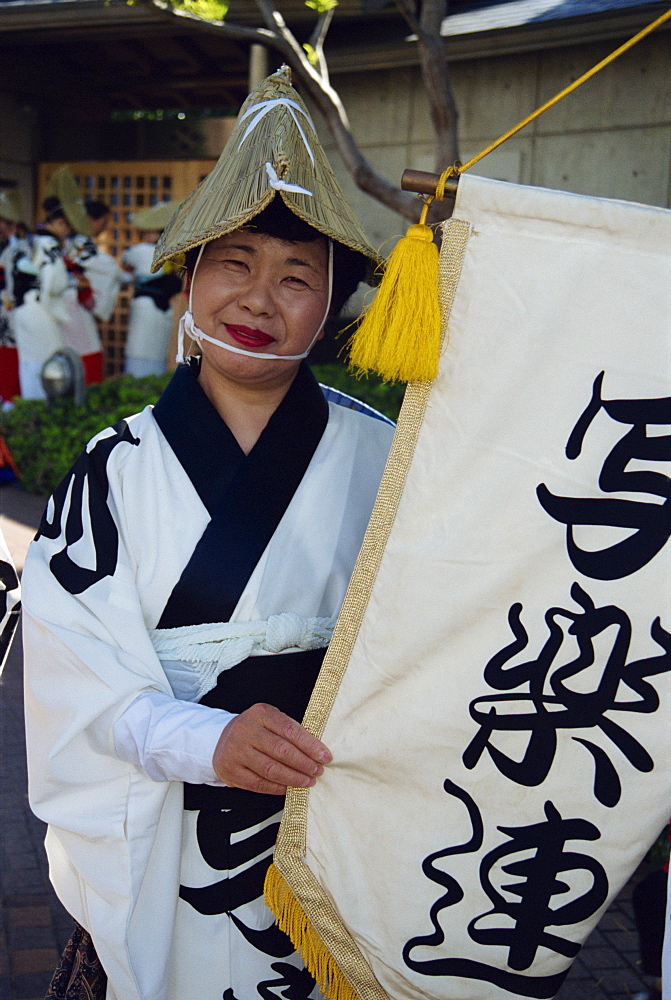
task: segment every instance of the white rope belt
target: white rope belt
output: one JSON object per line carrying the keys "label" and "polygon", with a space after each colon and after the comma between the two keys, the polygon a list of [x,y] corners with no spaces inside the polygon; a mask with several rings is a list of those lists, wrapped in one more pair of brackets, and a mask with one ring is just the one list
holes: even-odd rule
{"label": "white rope belt", "polygon": [[336,622],[336,618],[306,618],[293,613],[284,613],[265,620],[217,623],[168,629],[149,630],[150,637],[176,697],[182,700],[197,701],[216,686],[218,675],[258,652],[277,653],[293,648],[304,650],[319,648],[328,645]]}

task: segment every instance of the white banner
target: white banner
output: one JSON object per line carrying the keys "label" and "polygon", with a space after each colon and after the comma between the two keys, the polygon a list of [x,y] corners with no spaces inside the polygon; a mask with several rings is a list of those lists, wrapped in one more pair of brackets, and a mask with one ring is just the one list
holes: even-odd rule
{"label": "white banner", "polygon": [[474,1000],[555,996],[578,949],[671,815],[671,621],[669,601],[671,574],[671,399],[671,211],[463,176],[440,258],[445,330],[439,377],[434,384],[410,386],[375,511],[307,720],[333,752],[334,761],[312,791],[290,794],[275,861],[309,920],[361,1000]]}

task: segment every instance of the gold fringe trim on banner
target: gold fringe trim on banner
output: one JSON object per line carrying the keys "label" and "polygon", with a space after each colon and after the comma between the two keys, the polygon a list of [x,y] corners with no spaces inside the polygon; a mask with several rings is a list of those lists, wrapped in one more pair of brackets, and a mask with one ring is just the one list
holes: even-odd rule
{"label": "gold fringe trim on banner", "polygon": [[266,875],[264,887],[264,896],[266,903],[275,915],[278,926],[289,937],[326,1000],[360,1000],[359,996],[346,978],[319,936],[290,887],[275,865],[271,864]]}

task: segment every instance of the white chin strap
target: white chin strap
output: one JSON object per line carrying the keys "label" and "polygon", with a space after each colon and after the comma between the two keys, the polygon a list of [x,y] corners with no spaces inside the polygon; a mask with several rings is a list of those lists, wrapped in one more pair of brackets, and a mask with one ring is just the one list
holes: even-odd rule
{"label": "white chin strap", "polygon": [[254,358],[281,360],[300,360],[307,357],[322,331],[329,314],[332,296],[333,280],[333,241],[328,238],[328,295],[325,313],[313,338],[307,349],[303,353],[294,355],[282,355],[242,349],[205,334],[195,323],[192,310],[192,299],[194,282],[198,266],[206,244],[201,245],[192,276],[189,293],[189,307],[179,321],[178,332],[178,349],[175,362],[181,363],[185,360],[184,355],[184,337],[185,333],[202,347],[202,340],[205,340],[230,352]]}

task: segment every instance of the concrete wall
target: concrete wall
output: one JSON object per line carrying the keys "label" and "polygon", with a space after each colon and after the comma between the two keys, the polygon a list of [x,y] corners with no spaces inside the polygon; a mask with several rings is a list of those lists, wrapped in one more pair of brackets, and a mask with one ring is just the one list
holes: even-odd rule
{"label": "concrete wall", "polygon": [[[671,34],[667,31],[652,35],[474,167],[473,172],[500,179],[670,207],[671,203]],[[453,83],[460,117],[461,158],[464,162],[610,52],[614,42],[456,62],[452,66]],[[341,75],[334,78],[360,144],[373,165],[394,183],[399,183],[404,167],[434,170],[432,132],[419,69],[410,69]],[[0,93],[0,178],[18,180],[27,208],[32,207],[35,164],[41,159],[118,159],[112,128],[101,123],[107,144],[103,155],[92,132],[86,150],[81,150],[82,128],[70,138],[65,122],[40,129],[36,110]],[[322,138],[343,187],[361,215],[372,240],[380,245],[404,233],[405,221],[356,189],[335,151],[330,135],[316,116]],[[126,155],[134,146],[126,138],[122,144]],[[58,143],[60,156],[51,147]]]}
{"label": "concrete wall", "polygon": [[[671,207],[671,49],[669,32],[660,32],[639,44],[471,169],[475,173],[492,178]],[[460,114],[459,128],[461,161],[467,160],[607,55],[616,45],[608,43],[459,62],[452,64],[453,85]],[[405,167],[434,170],[432,132],[419,69],[336,76],[333,81],[340,93],[357,138],[371,163],[390,180],[398,184]],[[373,241],[380,243],[405,232],[405,221],[357,190],[340,161],[329,133],[320,125],[320,134],[341,183],[360,214]]]}
{"label": "concrete wall", "polygon": [[0,93],[0,182],[18,184],[22,198],[25,221],[30,227],[40,215],[35,204],[37,165],[42,161],[63,163],[85,160],[109,161],[134,158],[145,160],[197,159],[218,156],[235,124],[235,118],[217,118],[183,122],[178,121],[100,122],[79,123],[55,112],[39,111],[34,107],[22,102],[5,93]]}
{"label": "concrete wall", "polygon": [[38,114],[35,108],[16,100],[8,95],[0,92],[0,182],[5,181],[15,182],[20,190],[25,218],[28,225],[32,220],[34,194],[35,164],[40,156],[39,123]]}

